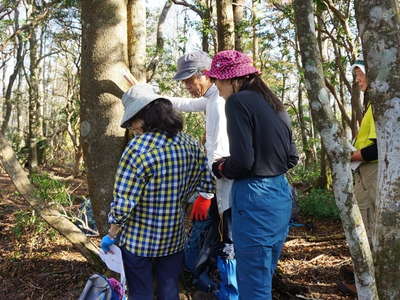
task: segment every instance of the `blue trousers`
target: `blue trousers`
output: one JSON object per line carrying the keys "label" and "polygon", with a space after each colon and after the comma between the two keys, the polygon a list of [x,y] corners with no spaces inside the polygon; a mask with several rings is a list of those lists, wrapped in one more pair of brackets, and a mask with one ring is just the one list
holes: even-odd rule
{"label": "blue trousers", "polygon": [[121,247],[122,256],[128,289],[128,300],[153,300],[153,267],[155,267],[155,277],[157,284],[158,300],[179,300],[179,287],[178,282],[179,276],[182,270],[183,260],[183,251],[168,256],[151,258],[152,257],[143,257],[137,256]]}
{"label": "blue trousers", "polygon": [[237,277],[240,299],[243,300],[267,300],[272,299],[272,277],[276,267],[287,233],[289,220],[291,215],[292,202],[288,183],[284,175],[267,178],[254,178],[234,181],[231,197],[232,197],[232,229],[237,265]]}

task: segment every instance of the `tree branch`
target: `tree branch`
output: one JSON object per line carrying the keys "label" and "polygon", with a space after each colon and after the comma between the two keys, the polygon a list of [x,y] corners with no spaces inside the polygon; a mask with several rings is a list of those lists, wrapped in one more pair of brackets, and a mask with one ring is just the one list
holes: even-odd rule
{"label": "tree branch", "polygon": [[188,2],[184,0],[180,1],[176,0],[172,0],[172,1],[174,4],[184,6],[189,8],[195,12],[202,18],[204,18],[204,12],[200,9],[194,5],[189,3]]}
{"label": "tree branch", "polygon": [[337,95],[336,91],[333,85],[325,78],[325,83],[327,87],[330,91],[334,97],[336,101],[337,102],[342,115],[342,117],[348,126],[351,128],[351,120],[347,114],[345,108],[343,104],[339,99]]}

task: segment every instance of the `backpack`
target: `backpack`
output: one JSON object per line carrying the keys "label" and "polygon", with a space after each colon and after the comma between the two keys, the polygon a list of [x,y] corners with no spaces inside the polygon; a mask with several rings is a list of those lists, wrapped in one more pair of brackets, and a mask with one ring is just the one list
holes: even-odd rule
{"label": "backpack", "polygon": [[[111,280],[99,274],[95,274],[90,276],[78,300],[120,300],[121,298],[119,294],[114,290],[109,280]],[[116,281],[115,279],[112,280]]]}
{"label": "backpack", "polygon": [[239,298],[236,277],[236,260],[233,258],[229,258],[224,254],[225,244],[220,241],[217,225],[214,219],[210,218],[205,221],[194,221],[191,233],[185,248],[185,265],[188,270],[192,272],[194,279],[193,284],[200,290],[204,292],[211,293],[219,300],[236,300]]}

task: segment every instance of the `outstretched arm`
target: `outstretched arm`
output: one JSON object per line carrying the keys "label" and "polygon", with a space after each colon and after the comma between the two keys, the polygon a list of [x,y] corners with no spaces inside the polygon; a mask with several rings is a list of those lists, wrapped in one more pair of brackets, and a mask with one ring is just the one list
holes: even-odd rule
{"label": "outstretched arm", "polygon": [[206,105],[207,99],[203,97],[199,98],[190,98],[176,97],[172,97],[166,96],[165,98],[171,101],[175,109],[176,109],[183,112],[201,112],[206,110]]}

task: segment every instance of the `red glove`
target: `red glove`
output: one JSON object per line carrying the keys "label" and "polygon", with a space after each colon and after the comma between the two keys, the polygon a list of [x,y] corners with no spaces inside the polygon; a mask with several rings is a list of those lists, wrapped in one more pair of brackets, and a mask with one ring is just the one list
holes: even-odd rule
{"label": "red glove", "polygon": [[199,195],[194,202],[193,205],[190,217],[193,220],[204,220],[206,219],[208,215],[208,211],[211,204],[211,199],[207,199],[200,195]]}

